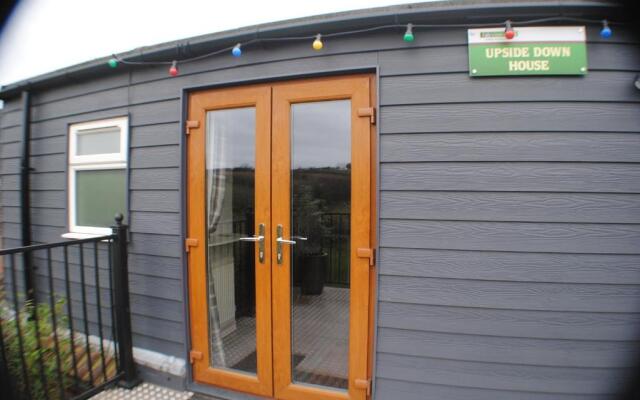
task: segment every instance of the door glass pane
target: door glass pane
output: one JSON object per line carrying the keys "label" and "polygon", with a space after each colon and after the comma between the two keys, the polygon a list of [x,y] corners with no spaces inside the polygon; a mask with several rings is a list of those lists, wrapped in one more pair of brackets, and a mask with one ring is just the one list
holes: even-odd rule
{"label": "door glass pane", "polygon": [[120,153],[120,129],[117,127],[108,127],[110,128],[105,128],[90,130],[80,131],[77,136],[77,155],[87,155],[111,153]]}
{"label": "door glass pane", "polygon": [[254,107],[212,111],[207,113],[206,146],[206,160],[207,276],[207,294],[209,321],[210,362],[212,367],[232,369],[255,374],[257,370],[256,339],[255,274],[254,243],[239,239],[254,235],[255,149],[256,120]]}
{"label": "door glass pane", "polygon": [[77,170],[75,173],[76,199],[76,225],[80,226],[95,227],[109,227],[114,225],[114,217],[118,212],[126,216],[126,169],[103,169],[101,170]]}
{"label": "door glass pane", "polygon": [[291,164],[291,227],[292,237],[297,243],[292,248],[291,267],[292,369],[293,381],[344,389],[348,388],[349,320],[349,303],[350,283],[349,276],[351,149],[351,105],[349,100],[294,104],[291,108]]}

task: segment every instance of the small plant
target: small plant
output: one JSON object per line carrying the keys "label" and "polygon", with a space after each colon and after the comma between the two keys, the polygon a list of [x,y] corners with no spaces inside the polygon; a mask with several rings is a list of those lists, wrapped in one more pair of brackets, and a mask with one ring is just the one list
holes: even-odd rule
{"label": "small plant", "polygon": [[[62,400],[66,394],[70,393],[73,383],[69,373],[70,365],[69,361],[72,349],[71,342],[67,336],[58,329],[57,334],[57,342],[58,354],[56,354],[56,343],[52,321],[52,311],[49,305],[25,301],[17,314],[12,312],[5,302],[0,302],[0,319],[8,365],[7,368],[15,390],[20,398],[28,398],[28,389],[32,398],[37,399],[46,398]],[[59,300],[55,305],[54,309],[58,326],[66,326],[66,317],[63,311],[64,300]],[[60,365],[60,375],[58,371],[58,361]],[[43,374],[46,379],[46,384],[42,378]],[[18,327],[21,333],[18,337]],[[24,356],[24,367],[22,362]]]}

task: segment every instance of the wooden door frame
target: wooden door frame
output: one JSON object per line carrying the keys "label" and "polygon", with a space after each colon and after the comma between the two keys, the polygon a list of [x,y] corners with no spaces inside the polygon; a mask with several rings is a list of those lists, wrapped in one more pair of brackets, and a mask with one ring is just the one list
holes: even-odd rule
{"label": "wooden door frame", "polygon": [[[352,170],[351,193],[351,241],[350,272],[351,280],[349,320],[349,388],[346,392],[293,383],[291,367],[291,347],[290,248],[285,246],[282,265],[273,268],[273,302],[272,311],[273,319],[274,393],[278,399],[290,400],[303,398],[311,400],[340,399],[364,400],[370,391],[361,383],[369,381],[370,343],[370,284],[372,271],[369,258],[357,257],[357,248],[372,249],[376,239],[371,236],[375,215],[371,200],[374,189],[372,175],[373,142],[370,117],[359,116],[361,108],[372,108],[371,97],[373,75],[366,74],[330,77],[278,83],[273,85],[272,110],[272,178],[281,186],[279,190],[272,190],[272,238],[276,235],[276,224],[284,225],[284,237],[290,237],[290,105],[294,103],[347,99],[351,99],[351,162]],[[275,240],[272,244],[272,255],[276,250]]]}
{"label": "wooden door frame", "polygon": [[[293,76],[281,77],[282,81],[271,81],[252,84],[237,82],[230,84],[184,89],[185,106],[184,115],[185,121],[197,119],[193,112],[196,106],[191,100],[197,95],[210,92],[219,92],[262,87],[273,88],[279,86],[296,83],[358,77],[366,77],[369,81],[369,107],[377,108],[377,78],[375,73],[353,73],[337,71],[328,76],[320,77],[307,77]],[[366,331],[366,358],[363,362],[366,370],[365,379],[371,384],[374,368],[375,326],[375,313],[377,277],[376,264],[369,269],[369,289]],[[377,246],[377,136],[376,125],[372,123],[369,127],[370,189],[369,232],[370,248],[374,250]],[[195,196],[191,188],[194,179],[193,174],[194,166],[191,160],[191,154],[200,154],[193,147],[187,135],[184,152],[186,188],[183,196],[185,217],[185,239],[191,237],[191,226],[189,222],[195,214],[189,200]],[[195,265],[193,253],[187,252],[185,258],[185,285],[187,300],[186,331],[190,340],[187,350],[193,349],[196,341],[193,335],[193,317],[198,308],[192,298]],[[274,396],[273,379],[268,390],[261,391],[256,383],[240,380],[240,386],[233,383],[238,378],[246,378],[244,374],[221,370],[220,378],[213,385],[235,391],[242,391],[268,397]],[[309,399],[345,399],[351,397],[338,392],[333,397],[329,391],[310,388]],[[192,362],[188,369],[191,373],[195,391],[199,388],[206,391],[205,386],[198,386],[197,384],[211,385],[198,377],[196,362]],[[271,220],[267,220],[265,258],[270,261],[272,248],[275,244],[271,236]],[[204,134],[204,123],[197,128],[192,128],[190,132]],[[271,120],[273,109],[270,101],[269,124],[269,132],[274,125]],[[365,391],[357,396],[363,399],[371,395]],[[269,353],[272,361],[273,347],[269,347]],[[271,155],[271,142],[262,146],[268,146]],[[269,319],[269,328],[273,329],[272,320]],[[201,268],[206,268],[205,262],[201,261]],[[273,369],[269,368],[269,372],[273,378]],[[272,337],[269,333],[269,341],[272,345]],[[204,191],[199,194],[204,200]],[[205,168],[203,160],[200,168]],[[200,214],[204,219],[204,209]],[[271,175],[266,182],[271,182]],[[204,155],[204,145],[201,149]],[[269,267],[270,274],[273,267]]]}
{"label": "wooden door frame", "polygon": [[[209,384],[269,397],[273,391],[271,316],[270,214],[271,162],[271,87],[267,85],[254,85],[241,87],[209,90],[189,94],[188,117],[189,121],[198,121],[198,127],[191,127],[187,147],[187,238],[196,240],[194,247],[187,248],[188,268],[191,351],[198,355],[197,359],[190,354],[193,377],[196,382]],[[258,224],[265,223],[265,264],[258,262],[258,245],[255,250],[256,296],[256,330],[257,376],[234,371],[210,367],[208,338],[207,277],[205,224],[206,218],[205,190],[206,150],[206,111],[252,106],[256,108],[256,159],[254,232],[258,232]],[[188,223],[191,221],[204,221],[201,223]]]}

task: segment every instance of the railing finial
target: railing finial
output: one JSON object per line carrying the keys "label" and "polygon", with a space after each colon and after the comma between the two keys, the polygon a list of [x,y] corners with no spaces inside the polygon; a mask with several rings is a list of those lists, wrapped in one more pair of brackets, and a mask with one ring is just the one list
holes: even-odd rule
{"label": "railing finial", "polygon": [[124,217],[122,213],[116,213],[115,218],[116,224],[117,226],[121,226],[123,221]]}

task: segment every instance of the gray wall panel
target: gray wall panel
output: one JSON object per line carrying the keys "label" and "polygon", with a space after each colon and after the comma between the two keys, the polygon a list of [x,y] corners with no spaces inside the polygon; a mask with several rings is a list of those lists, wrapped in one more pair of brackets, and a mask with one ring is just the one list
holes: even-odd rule
{"label": "gray wall panel", "polygon": [[463,73],[451,73],[445,74],[400,76],[385,78],[380,88],[380,103],[384,106],[390,105],[415,104],[505,101],[518,101],[527,102],[539,100],[550,101],[572,101],[583,98],[588,101],[625,101],[636,102],[640,101],[640,92],[629,85],[635,78],[635,72],[605,71],[592,71],[584,77],[522,77],[505,81],[510,78],[478,79],[470,80],[467,71]]}
{"label": "gray wall panel", "polygon": [[14,126],[9,128],[0,128],[0,143],[7,143],[20,142],[21,138],[21,126]]}
{"label": "gray wall panel", "polygon": [[615,368],[631,364],[638,355],[638,351],[630,351],[628,343],[617,341],[574,341],[547,339],[517,338],[444,333],[385,328],[380,328],[378,332],[378,348],[379,352],[412,356],[513,364],[524,362],[528,364],[564,367],[605,368]]}
{"label": "gray wall panel", "polygon": [[131,150],[130,163],[131,168],[156,168],[179,167],[180,163],[180,154],[179,147],[175,145],[163,145],[165,146],[144,147],[134,148]]}
{"label": "gray wall panel", "polygon": [[138,233],[145,233],[171,235],[179,236],[181,229],[180,215],[177,213],[165,213],[151,212],[131,211],[131,232]]}
{"label": "gray wall panel", "polygon": [[130,190],[178,190],[180,187],[180,170],[177,168],[158,168],[156,169],[135,169],[131,171],[130,180]]}
{"label": "gray wall panel", "polygon": [[524,161],[633,162],[640,162],[640,134],[608,132],[601,133],[579,132],[521,132],[487,133],[478,132],[474,133],[455,133],[403,134],[385,135],[380,138],[381,162],[470,161]]}
{"label": "gray wall panel", "polygon": [[73,115],[86,113],[95,111],[97,109],[110,109],[122,107],[126,107],[128,103],[127,95],[128,91],[128,87],[119,87],[121,88],[109,89],[95,93],[88,94],[48,103],[32,106],[32,121],[35,122],[56,118],[67,117]]}
{"label": "gray wall panel", "polygon": [[137,127],[132,127],[130,131],[130,137],[131,147],[159,146],[166,145],[178,145],[180,137],[180,129],[178,123],[167,123],[165,124],[150,125]]}
{"label": "gray wall panel", "polygon": [[640,315],[636,313],[613,313],[561,312],[499,309],[472,308],[399,303],[379,302],[379,325],[385,327],[429,331],[460,333],[464,334],[575,340],[616,340],[627,341],[630,349],[635,348],[638,332],[640,332]]}
{"label": "gray wall panel", "polygon": [[[39,208],[51,208],[49,209],[65,208],[67,203],[67,199],[63,190],[51,190],[49,191],[41,191],[33,192],[31,196],[31,201],[32,207]],[[16,207],[20,207],[20,192],[17,190],[9,190],[9,188],[4,188],[1,194],[3,205]]]}
{"label": "gray wall panel", "polygon": [[457,385],[476,388],[530,391],[540,391],[540,382],[545,382],[544,392],[578,394],[615,394],[625,378],[629,376],[629,371],[609,368],[577,368],[486,363],[406,356],[384,353],[378,353],[377,364],[379,376],[392,379],[401,379],[417,382],[422,382],[447,385]]}
{"label": "gray wall panel", "polygon": [[131,192],[130,209],[132,211],[146,211],[169,212],[180,212],[180,207],[179,192],[176,190],[136,190]]}
{"label": "gray wall panel", "polygon": [[595,102],[577,102],[522,102],[486,103],[434,105],[389,106],[382,108],[380,115],[381,124],[380,129],[382,134],[393,133],[432,132],[480,132],[511,131],[519,127],[525,131],[535,130],[542,131],[589,131],[606,132],[610,131],[629,132],[640,132],[640,115],[637,111],[640,105],[634,103],[615,103]]}
{"label": "gray wall panel", "polygon": [[527,392],[520,391],[494,390],[474,388],[466,388],[455,385],[428,384],[383,378],[376,379],[376,397],[382,399],[425,400],[511,400],[515,399],[522,400],[610,400],[612,396],[604,394],[589,395],[583,394],[576,395],[555,393]]}
{"label": "gray wall panel", "polygon": [[532,253],[510,252],[415,249],[385,247],[380,250],[380,272],[386,276],[429,277],[456,279],[472,279],[494,281],[525,282],[587,283],[640,285],[640,275],[637,270],[640,263],[640,254],[625,255],[552,253]]}
{"label": "gray wall panel", "polygon": [[381,165],[381,190],[388,190],[505,191],[528,192],[538,191],[547,192],[605,192],[640,193],[640,164],[586,163],[540,163],[520,162],[516,163],[478,162],[457,163],[453,162],[441,162],[439,163],[387,163]]}
{"label": "gray wall panel", "polygon": [[542,223],[498,222],[451,221],[381,220],[380,225],[380,242],[383,247],[425,248],[468,250],[575,253],[618,254],[637,254],[640,237],[640,224],[576,224]]}
{"label": "gray wall panel", "polygon": [[461,279],[426,278],[398,276],[381,276],[379,284],[379,300],[398,303],[505,309],[595,312],[631,313],[636,311],[638,306],[635,300],[640,296],[640,285],[625,285],[546,283],[491,281],[481,281]]}
{"label": "gray wall panel", "polygon": [[430,191],[381,191],[381,218],[412,219],[477,220],[488,221],[555,222],[640,223],[640,194],[588,193],[541,193]]}

